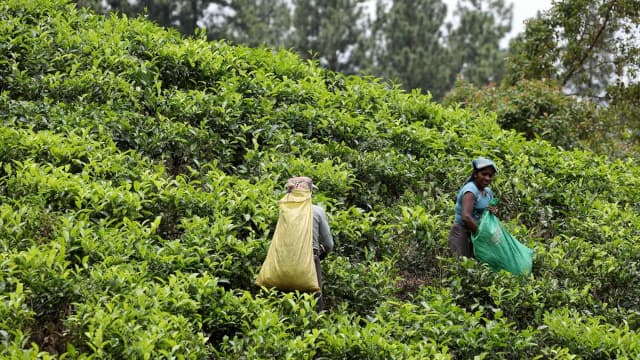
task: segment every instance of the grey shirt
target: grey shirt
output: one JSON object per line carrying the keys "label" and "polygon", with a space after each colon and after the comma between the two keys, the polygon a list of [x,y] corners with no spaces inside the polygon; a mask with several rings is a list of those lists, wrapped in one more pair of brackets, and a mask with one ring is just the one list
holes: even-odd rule
{"label": "grey shirt", "polygon": [[329,253],[333,249],[334,245],[333,239],[329,228],[327,216],[323,208],[317,205],[312,205],[313,209],[313,248],[317,250],[321,244],[322,244],[326,253]]}

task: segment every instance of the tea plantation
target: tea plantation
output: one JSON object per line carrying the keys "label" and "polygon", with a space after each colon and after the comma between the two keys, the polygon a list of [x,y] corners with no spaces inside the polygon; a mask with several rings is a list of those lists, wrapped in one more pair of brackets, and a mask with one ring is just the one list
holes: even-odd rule
{"label": "tea plantation", "polygon": [[[327,71],[284,50],[254,49],[180,36],[145,20],[93,15],[62,0],[1,0],[0,11],[0,357],[8,359],[473,359],[640,359],[640,167],[633,161],[616,161],[588,152],[566,151],[499,128],[489,108],[485,114],[441,106],[420,93],[405,93],[374,78],[350,77]],[[317,312],[312,294],[284,293],[257,288],[253,283],[270,243],[286,178],[299,175],[311,176],[319,187],[313,201],[326,207],[337,248],[324,260],[326,312]],[[536,251],[532,276],[526,279],[492,271],[480,262],[449,257],[447,243],[456,191],[470,173],[470,160],[477,156],[491,157],[501,170],[492,187],[501,201],[499,216],[512,235]]]}

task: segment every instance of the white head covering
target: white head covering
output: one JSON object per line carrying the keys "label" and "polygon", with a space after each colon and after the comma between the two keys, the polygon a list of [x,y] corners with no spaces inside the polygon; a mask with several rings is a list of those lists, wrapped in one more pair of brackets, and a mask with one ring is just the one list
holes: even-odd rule
{"label": "white head covering", "polygon": [[313,184],[313,180],[311,178],[304,176],[296,177],[287,179],[287,191],[290,192],[296,189],[302,189],[312,191],[319,189]]}
{"label": "white head covering", "polygon": [[497,167],[493,161],[486,158],[477,158],[472,161],[472,165],[474,169],[474,171],[480,170],[484,168],[489,166],[493,167],[494,170],[497,174],[498,170]]}
{"label": "white head covering", "polygon": [[498,170],[495,164],[492,160],[485,158],[477,158],[472,161],[473,171],[472,173],[466,181],[465,184],[474,180],[474,174],[478,171],[487,167],[492,167],[497,174]]}

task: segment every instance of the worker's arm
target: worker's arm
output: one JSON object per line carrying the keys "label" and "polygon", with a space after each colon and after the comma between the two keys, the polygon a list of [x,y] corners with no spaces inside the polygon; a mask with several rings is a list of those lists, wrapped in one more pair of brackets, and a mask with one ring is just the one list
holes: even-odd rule
{"label": "worker's arm", "polygon": [[463,196],[462,203],[461,218],[466,227],[473,233],[477,232],[478,227],[472,215],[475,202],[475,195],[471,192],[466,192]]}
{"label": "worker's arm", "polygon": [[322,246],[326,255],[328,253],[334,248],[334,243],[329,226],[328,221],[326,214],[321,208],[319,212],[320,217],[319,226],[318,228],[319,232],[319,242]]}

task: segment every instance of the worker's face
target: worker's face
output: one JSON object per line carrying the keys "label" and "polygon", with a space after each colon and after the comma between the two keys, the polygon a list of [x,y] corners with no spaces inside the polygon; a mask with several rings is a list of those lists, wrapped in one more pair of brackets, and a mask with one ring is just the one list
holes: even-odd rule
{"label": "worker's face", "polygon": [[474,178],[475,181],[479,188],[482,189],[490,185],[495,175],[495,172],[492,167],[488,167],[476,172]]}

